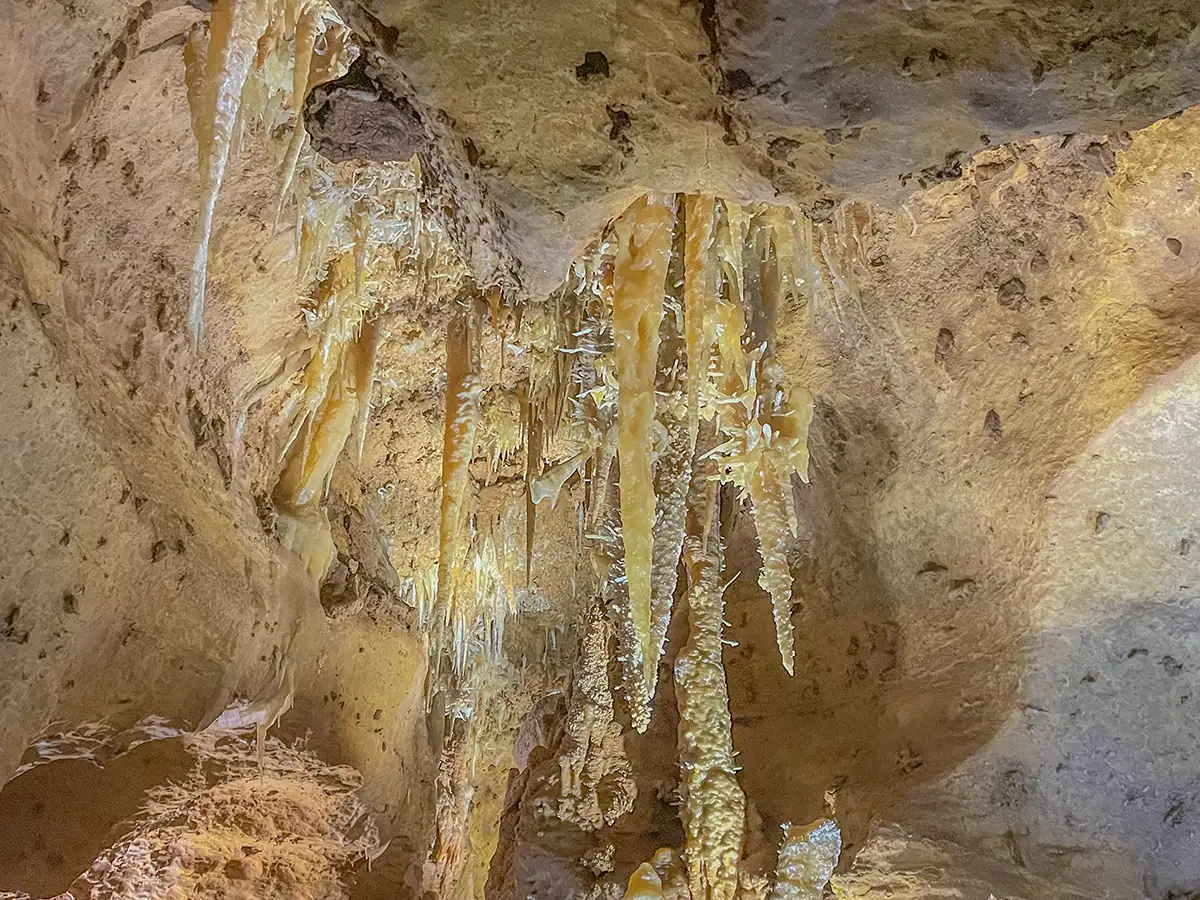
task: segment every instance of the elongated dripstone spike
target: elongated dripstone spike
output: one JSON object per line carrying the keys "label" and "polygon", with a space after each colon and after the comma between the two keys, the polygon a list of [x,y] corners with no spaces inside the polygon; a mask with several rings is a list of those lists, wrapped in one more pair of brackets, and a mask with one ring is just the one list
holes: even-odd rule
{"label": "elongated dripstone spike", "polygon": [[209,40],[209,27],[207,22],[197,22],[189,29],[184,49],[185,77],[186,91],[193,131],[198,147],[198,164],[203,170],[205,158],[210,151],[212,120],[206,106],[206,95],[207,59]]}
{"label": "elongated dripstone spike", "polygon": [[[197,351],[201,340],[210,242],[217,200],[229,156],[243,88],[257,54],[258,42],[266,27],[267,6],[265,0],[214,0],[209,25],[209,38],[204,57],[204,83],[193,89],[189,82],[189,96],[195,94],[197,102],[193,108],[193,122],[198,119],[206,124],[196,132],[201,189],[200,213],[197,222],[196,250],[191,280],[188,322],[193,353]],[[193,66],[199,59],[199,43],[192,50]]]}
{"label": "elongated dripstone spike", "polygon": [[320,504],[327,492],[334,466],[350,435],[359,402],[354,371],[358,363],[356,346],[339,343],[328,357],[313,357],[306,372],[305,389],[309,393],[298,436],[287,452],[283,470],[273,493],[273,500],[278,513],[277,528],[281,543],[298,554],[313,577],[322,578],[332,561],[334,550],[327,517]]}
{"label": "elongated dripstone spike", "polygon": [[293,77],[293,89],[294,123],[283,165],[280,194],[277,203],[275,221],[277,225],[294,179],[306,132],[303,117],[303,107],[309,88],[309,75],[312,64],[314,47],[319,30],[320,18],[318,8],[310,4],[301,14],[296,25]]}
{"label": "elongated dripstone spike", "polygon": [[613,279],[612,317],[618,384],[618,459],[620,466],[620,507],[631,618],[642,651],[643,681],[647,688],[655,681],[657,658],[652,649],[651,578],[655,513],[651,436],[655,418],[655,384],[665,284],[674,222],[673,198],[650,195],[635,203],[618,224],[618,242]]}
{"label": "elongated dripstone spike", "polygon": [[656,462],[655,489],[658,502],[658,519],[654,534],[652,577],[650,652],[653,658],[647,692],[653,697],[657,679],[658,664],[663,654],[678,582],[678,569],[684,545],[688,492],[692,474],[693,446],[689,432],[689,424],[683,416],[669,412],[664,415],[668,443]]}
{"label": "elongated dripstone spike", "polygon": [[786,553],[792,536],[789,524],[789,507],[792,501],[790,479],[781,473],[769,454],[763,453],[750,479],[750,496],[763,564],[759,578],[760,585],[770,596],[776,629],[777,643],[783,665],[789,676],[793,674],[795,657],[793,627],[791,622],[792,602],[792,576]]}
{"label": "elongated dripstone spike", "polygon": [[466,314],[458,314],[451,320],[447,335],[447,375],[442,463],[442,488],[437,591],[437,607],[443,615],[448,611],[453,593],[453,576],[462,547],[467,515],[467,504],[470,486],[469,464],[474,456],[482,385],[474,364],[469,319]]}
{"label": "elongated dripstone spike", "polygon": [[376,320],[363,321],[358,341],[358,364],[356,372],[356,388],[359,399],[358,409],[354,429],[355,458],[361,462],[364,449],[368,424],[370,419],[372,390],[375,378],[380,346],[384,336],[384,327]]}
{"label": "elongated dripstone spike", "polygon": [[688,434],[691,448],[695,448],[699,425],[701,385],[707,376],[709,357],[715,327],[711,311],[715,297],[716,276],[713,267],[712,247],[714,238],[715,201],[709,195],[688,195],[686,199],[686,213],[685,218],[687,230],[685,264],[684,311],[687,363]]}

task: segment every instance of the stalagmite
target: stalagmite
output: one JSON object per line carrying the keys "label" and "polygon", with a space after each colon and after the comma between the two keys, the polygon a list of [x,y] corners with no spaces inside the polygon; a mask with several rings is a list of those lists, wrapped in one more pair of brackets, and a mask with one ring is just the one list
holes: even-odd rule
{"label": "stalagmite", "polygon": [[475,361],[468,314],[460,313],[451,320],[447,335],[447,378],[445,400],[445,418],[442,459],[442,488],[437,591],[437,607],[446,616],[453,596],[453,578],[460,556],[466,548],[463,544],[471,479],[469,465],[474,455],[479,414],[479,404],[482,388]]}
{"label": "stalagmite", "polygon": [[631,620],[642,653],[643,679],[648,691],[655,679],[658,661],[652,638],[651,581],[653,550],[653,528],[656,514],[650,437],[655,419],[655,384],[664,292],[674,220],[673,198],[650,195],[635,203],[618,224],[618,244],[613,276],[612,318],[618,383],[618,449],[621,519]]}
{"label": "stalagmite", "polygon": [[628,881],[627,889],[624,895],[624,900],[663,900],[662,882],[654,867],[649,863],[643,863],[637,868]]}
{"label": "stalagmite", "polygon": [[724,603],[720,577],[721,555],[719,530],[708,527],[716,506],[707,493],[708,478],[697,478],[690,498],[689,533],[683,554],[688,574],[688,640],[675,662],[675,681],[679,712],[679,760],[683,770],[681,815],[686,833],[685,859],[692,900],[733,900],[738,884],[738,865],[745,837],[746,801],[737,779],[729,702],[722,656]]}
{"label": "stalagmite", "polygon": [[230,152],[242,91],[257,54],[259,39],[267,27],[267,0],[215,0],[209,23],[209,37],[204,55],[203,84],[198,84],[200,54],[198,39],[190,40],[192,64],[188,73],[188,98],[196,97],[193,119],[205,123],[196,133],[201,190],[200,214],[197,223],[196,249],[191,280],[188,322],[193,352],[197,350],[201,339],[210,242],[217,200]]}
{"label": "stalagmite", "polygon": [[470,851],[470,833],[468,827],[468,814],[475,787],[470,772],[471,754],[469,750],[472,740],[469,731],[469,723],[461,719],[454,722],[454,729],[439,758],[435,787],[435,841],[423,872],[423,889],[436,897],[453,897]]}
{"label": "stalagmite", "polygon": [[836,822],[830,819],[823,819],[806,826],[783,825],[784,837],[780,844],[775,884],[770,896],[771,900],[820,900],[837,864],[841,849],[841,833]]}
{"label": "stalagmite", "polygon": [[636,780],[626,754],[621,726],[614,719],[612,693],[608,675],[609,626],[602,605],[596,602],[589,614],[576,675],[572,683],[571,700],[559,763],[561,796],[558,812],[559,817],[589,831],[613,824],[632,809],[637,795]]}

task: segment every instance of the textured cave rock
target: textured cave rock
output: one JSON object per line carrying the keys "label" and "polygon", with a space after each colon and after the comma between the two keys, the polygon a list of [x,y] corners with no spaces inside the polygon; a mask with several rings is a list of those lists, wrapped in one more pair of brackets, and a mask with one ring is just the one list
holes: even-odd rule
{"label": "textured cave rock", "polygon": [[534,295],[545,293],[590,233],[646,190],[702,190],[742,199],[787,198],[819,211],[841,196],[895,205],[916,189],[959,176],[964,160],[986,146],[1048,134],[1112,134],[1141,128],[1200,99],[1200,55],[1194,37],[1200,14],[1189,0],[1124,3],[891,0],[673,3],[608,3],[581,9],[554,1],[499,5],[473,0],[429,4],[415,0],[346,0],[337,4],[377,45],[387,77],[404,79],[425,102],[445,113],[456,135],[470,142],[477,172],[507,219],[505,231],[523,265],[524,283]]}
{"label": "textured cave rock", "polygon": [[1114,133],[1143,127],[1196,101],[1200,86],[1194,37],[1200,14],[1187,0],[1156,2],[1016,2],[973,0],[968,2],[856,0],[850,3],[717,1],[715,5],[715,33],[726,86],[751,143],[788,169],[806,171],[846,194],[900,200],[908,188],[954,177],[964,158],[988,145],[1045,134]]}
{"label": "textured cave rock", "polygon": [[[368,45],[361,70],[309,97],[313,142],[336,159],[421,158],[431,207],[443,214],[477,281],[537,304],[558,284],[578,247],[644,189],[706,189],[737,198],[791,197],[823,220],[837,280],[816,308],[783,310],[778,353],[790,380],[817,394],[810,484],[794,486],[804,528],[792,551],[798,642],[797,676],[783,674],[745,521],[731,539],[727,666],[741,783],[760,816],[767,855],[780,822],[812,820],[832,789],[848,844],[838,888],[1014,896],[1188,897],[1197,892],[1198,581],[1200,272],[1200,116],[1195,110],[1149,125],[1197,100],[1196,9],[1188,3],[789,3],[779,23],[775,4],[365,3],[342,5]],[[358,880],[358,899],[416,896],[432,839],[433,789],[442,725],[423,708],[427,653],[407,607],[387,595],[389,569],[416,572],[437,519],[444,328],[452,298],[405,301],[380,360],[386,381],[361,460],[339,462],[329,504],[341,567],[322,593],[269,532],[282,396],[250,405],[237,478],[230,448],[242,405],[304,325],[286,270],[292,238],[271,233],[278,161],[253,142],[231,165],[215,233],[208,337],[199,358],[186,358],[183,321],[197,189],[179,38],[204,13],[191,5],[0,0],[0,450],[0,776],[52,778],[55,766],[138,761],[154,740],[198,727],[232,702],[269,695],[285,652],[297,665],[295,705],[276,728],[285,740],[307,737],[322,760],[362,772],[361,797],[390,846]],[[529,872],[581,893],[617,886],[656,845],[681,840],[672,800],[675,742],[666,677],[650,735],[631,742],[642,806],[605,836],[537,818],[557,775],[553,732],[485,748],[475,775],[469,891],[516,892]],[[533,586],[565,648],[579,636],[567,554],[577,528],[570,515],[540,532]],[[541,619],[513,626],[519,649],[545,649]],[[512,710],[538,698],[506,696]]]}
{"label": "textured cave rock", "polygon": [[[333,900],[346,897],[352,870],[361,862],[378,855],[381,842],[374,822],[358,794],[362,779],[352,768],[327,766],[310,752],[269,739],[257,754],[250,742],[231,735],[201,734],[114,769],[140,764],[163,781],[125,786],[134,801],[106,792],[88,797],[94,803],[111,802],[90,814],[101,820],[117,811],[107,835],[85,817],[83,823],[55,823],[63,810],[45,807],[57,799],[53,791],[33,791],[43,807],[29,816],[27,809],[9,803],[6,826],[15,845],[15,866],[0,875],[0,897],[12,900],[43,896],[32,879],[24,884],[29,890],[5,891],[13,877],[35,873],[56,899],[166,897],[184,892],[195,898],[282,897]],[[61,871],[40,873],[27,859],[30,850],[61,868],[76,863],[75,877],[63,879]],[[103,787],[103,779],[75,773],[76,790]],[[81,845],[100,839],[112,844],[92,849],[96,856],[80,863]],[[26,847],[18,831],[22,827],[50,832],[37,835]],[[48,767],[40,773],[52,779],[59,776]]]}
{"label": "textured cave rock", "polygon": [[833,890],[838,897],[855,898],[883,895],[901,900],[921,898],[952,897],[964,900],[981,900],[1001,896],[1021,900],[1080,900],[1093,894],[1078,891],[1060,882],[1042,880],[1028,872],[1018,856],[1011,860],[998,861],[949,842],[940,842],[908,831],[890,823],[875,824],[848,871],[833,878]]}

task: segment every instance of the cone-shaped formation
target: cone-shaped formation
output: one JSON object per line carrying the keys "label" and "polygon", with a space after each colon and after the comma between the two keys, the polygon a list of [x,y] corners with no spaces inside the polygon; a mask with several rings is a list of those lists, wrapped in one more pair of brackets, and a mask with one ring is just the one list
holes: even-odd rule
{"label": "cone-shaped formation", "polygon": [[188,325],[193,353],[201,342],[211,243],[218,197],[231,154],[237,150],[250,126],[263,126],[270,132],[278,118],[287,117],[284,98],[290,82],[290,107],[293,123],[285,156],[279,210],[289,198],[306,141],[301,110],[309,88],[342,75],[359,50],[350,43],[350,33],[326,1],[314,0],[298,11],[295,0],[214,0],[209,21],[192,27],[185,43],[185,80],[197,151],[200,186],[200,211],[196,227],[195,251],[190,287]]}
{"label": "cone-shaped formation", "polygon": [[479,401],[482,390],[478,370],[477,352],[473,345],[469,315],[461,312],[451,322],[447,336],[447,379],[445,401],[445,418],[442,457],[442,486],[437,599],[439,609],[447,608],[454,594],[453,578],[466,549],[463,544],[469,493],[471,485],[469,465],[474,456],[479,418]]}
{"label": "cone-shaped formation", "polygon": [[259,40],[267,28],[268,0],[215,0],[205,40],[203,29],[193,29],[189,36],[185,58],[188,94],[198,147],[198,160],[201,188],[200,214],[197,223],[196,255],[193,264],[188,322],[193,349],[197,349],[201,336],[209,250],[217,199],[231,150],[243,89],[257,55]]}
{"label": "cone-shaped formation", "polygon": [[613,824],[632,809],[637,795],[636,783],[626,754],[621,726],[614,721],[612,692],[608,676],[608,648],[610,629],[602,607],[597,602],[590,613],[580,651],[580,658],[571,689],[571,701],[560,759],[561,794],[558,817],[589,831]]}
{"label": "cone-shaped formation", "polygon": [[615,365],[618,383],[618,459],[621,470],[620,505],[630,612],[634,630],[641,651],[644,683],[648,693],[656,678],[658,659],[652,635],[651,582],[656,507],[653,474],[652,447],[655,418],[655,390],[664,293],[674,225],[674,198],[648,195],[628,210],[617,224],[617,251],[613,274],[612,315]]}

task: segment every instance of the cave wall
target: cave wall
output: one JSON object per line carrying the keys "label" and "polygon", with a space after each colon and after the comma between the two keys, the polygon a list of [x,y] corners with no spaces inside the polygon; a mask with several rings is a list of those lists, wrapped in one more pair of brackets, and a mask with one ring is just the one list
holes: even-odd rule
{"label": "cave wall", "polygon": [[[1196,100],[1195,10],[1172,1],[1107,7],[871,2],[779,12],[769,4],[611,4],[587,12],[560,5],[387,2],[345,7],[365,40],[377,99],[333,93],[323,141],[343,141],[338,104],[371,102],[393,123],[406,101],[429,119],[420,141],[442,141],[448,182],[473,180],[461,233],[478,251],[474,273],[527,300],[542,301],[588,237],[644,190],[706,190],[742,199],[789,198],[824,221],[832,276],[820,304],[785,311],[778,349],[791,381],[818,394],[810,484],[795,488],[805,529],[793,549],[800,655],[794,679],[778,667],[768,601],[754,583],[758,556],[744,524],[730,551],[728,672],[742,782],[772,839],[780,822],[817,816],[825,789],[837,792],[851,860],[891,820],[939,846],[1000,860],[1001,869],[1113,896],[1180,894],[1200,879],[1188,854],[1198,760],[1189,729],[1195,667],[1194,437],[1200,243],[1195,175],[1200,119],[1194,109],[1144,128]],[[203,14],[187,4],[5,2],[0,9],[0,276],[1,414],[6,465],[0,473],[1,774],[63,755],[105,759],[139,741],[200,726],[235,697],[269,694],[286,652],[300,671],[294,710],[281,729],[365,774],[364,798],[395,843],[380,868],[415,891],[429,839],[435,748],[422,707],[426,650],[410,619],[321,606],[318,588],[259,521],[277,471],[279,397],[250,406],[242,445],[230,440],[243,403],[302,327],[288,270],[291,236],[270,233],[278,162],[253,143],[230,170],[215,244],[207,339],[199,357],[188,358],[183,323],[197,193],[180,58],[182,33]],[[405,312],[386,351],[391,382],[360,463],[343,462],[334,476],[339,548],[353,558],[368,510],[384,522],[398,569],[420,568],[437,514],[444,325],[449,311],[438,296]],[[614,836],[623,879],[653,837],[678,838],[669,810],[675,744],[669,702],[660,699],[660,718],[634,753],[646,770],[639,815]],[[572,867],[590,846],[523,830],[504,852]],[[497,748],[479,792],[499,814],[509,749]],[[566,573],[544,569],[542,594],[567,597]],[[574,528],[562,521],[541,536],[546,559]]]}

